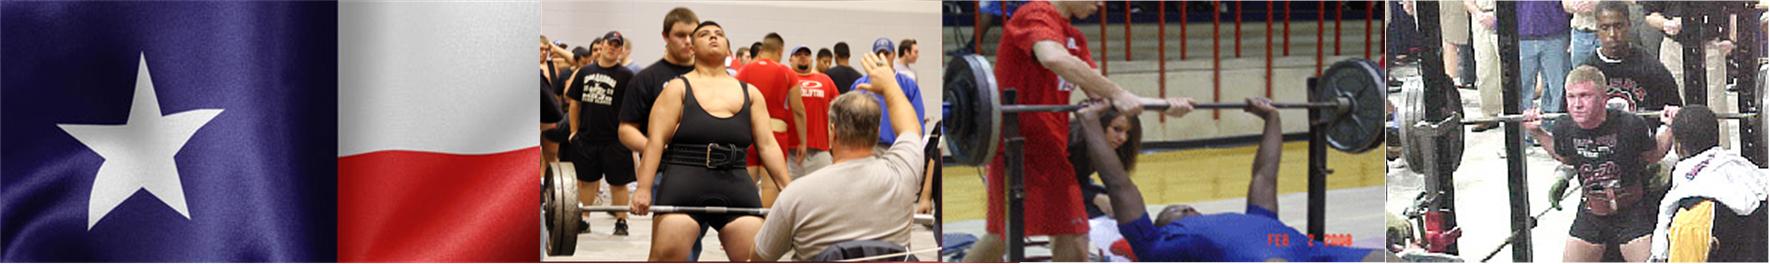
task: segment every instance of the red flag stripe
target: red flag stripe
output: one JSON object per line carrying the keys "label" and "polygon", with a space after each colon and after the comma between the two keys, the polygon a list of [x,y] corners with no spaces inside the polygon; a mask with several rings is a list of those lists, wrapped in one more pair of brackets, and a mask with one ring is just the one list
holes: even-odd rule
{"label": "red flag stripe", "polygon": [[379,151],[342,157],[338,161],[338,260],[346,262],[418,261],[423,262],[537,262],[539,253],[539,146],[498,153],[469,155],[397,150]]}

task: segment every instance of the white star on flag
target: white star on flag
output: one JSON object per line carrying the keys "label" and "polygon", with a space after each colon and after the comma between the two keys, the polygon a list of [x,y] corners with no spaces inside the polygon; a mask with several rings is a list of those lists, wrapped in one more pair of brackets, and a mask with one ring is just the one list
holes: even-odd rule
{"label": "white star on flag", "polygon": [[162,115],[146,62],[144,53],[139,62],[134,94],[126,123],[119,125],[72,124],[56,124],[62,129],[105,159],[99,169],[93,182],[88,207],[88,230],[113,209],[138,190],[144,190],[188,219],[192,218],[173,157],[198,130],[224,110],[220,109],[198,109]]}

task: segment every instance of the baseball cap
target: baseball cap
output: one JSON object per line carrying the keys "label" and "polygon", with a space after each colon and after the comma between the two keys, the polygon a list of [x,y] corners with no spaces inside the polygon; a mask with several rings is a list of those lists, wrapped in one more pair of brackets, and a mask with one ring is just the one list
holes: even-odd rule
{"label": "baseball cap", "polygon": [[624,46],[624,37],[620,32],[616,31],[610,31],[603,36],[602,39],[612,45],[619,46]]}
{"label": "baseball cap", "polygon": [[883,51],[886,52],[893,52],[895,49],[893,41],[888,38],[882,37],[875,40],[872,50],[875,53]]}
{"label": "baseball cap", "polygon": [[803,45],[800,45],[791,50],[793,51],[788,54],[792,55],[796,55],[801,52],[805,52],[808,56],[812,52],[808,47]]}

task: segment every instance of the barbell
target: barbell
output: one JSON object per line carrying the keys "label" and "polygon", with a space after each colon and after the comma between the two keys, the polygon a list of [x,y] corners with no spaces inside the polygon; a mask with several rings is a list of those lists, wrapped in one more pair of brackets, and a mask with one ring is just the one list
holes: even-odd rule
{"label": "barbell", "polygon": [[[1524,121],[1524,115],[1513,114],[1490,117],[1464,118],[1459,92],[1449,89],[1444,89],[1428,94],[1423,85],[1403,85],[1401,91],[1401,101],[1398,105],[1396,117],[1401,124],[1399,134],[1402,145],[1403,156],[1407,158],[1409,170],[1418,173],[1427,173],[1427,166],[1440,166],[1439,171],[1444,172],[1455,171],[1460,163],[1464,145],[1464,125],[1470,125],[1494,123],[1519,123]],[[1741,124],[1766,125],[1763,116],[1751,109],[1746,111],[1733,113],[1723,112],[1716,113],[1716,118],[1726,120],[1742,120]],[[1628,113],[1647,118],[1660,117],[1663,111],[1641,111]],[[1563,117],[1567,113],[1543,113],[1540,118],[1545,120]],[[1435,151],[1423,150],[1425,141],[1431,141],[1437,144]],[[1434,96],[1443,97],[1440,104],[1428,104],[1427,99]],[[1427,108],[1438,108],[1438,116],[1427,116]],[[1437,162],[1429,162],[1424,155],[1436,155]],[[1761,107],[1767,98],[1760,97],[1753,100],[1758,100]],[[1762,138],[1742,138],[1740,140],[1765,140]]]}
{"label": "barbell", "polygon": [[[1524,115],[1500,115],[1495,117],[1473,118],[1467,118],[1459,120],[1459,123],[1467,125],[1475,124],[1494,123],[1523,122],[1525,117]],[[1747,119],[1756,117],[1757,113],[1716,113],[1716,118],[1721,119]],[[1629,112],[1631,114],[1645,118],[1654,118],[1662,115],[1663,111],[1643,111],[1641,112]],[[1540,119],[1545,120],[1559,118],[1569,115],[1566,113],[1544,113],[1540,115]]]}
{"label": "barbell", "polygon": [[[587,206],[579,205],[574,164],[570,162],[555,162],[550,164],[544,173],[542,205],[544,211],[542,216],[549,228],[547,230],[546,252],[553,256],[572,256],[576,247],[580,215],[585,212],[631,212],[631,206]],[[732,214],[736,215],[765,216],[769,213],[766,208],[707,207],[657,205],[649,208],[650,213]],[[913,214],[912,223],[924,226],[932,226],[936,224],[934,216],[930,214]]]}
{"label": "barbell", "polygon": [[[673,213],[723,214],[731,214],[761,216],[766,216],[769,211],[765,208],[709,207],[669,206],[662,205],[649,207],[649,211],[656,214]],[[630,206],[580,206],[581,212],[630,212]],[[912,218],[913,223],[920,225],[933,225],[935,220],[932,214],[914,214]]]}
{"label": "barbell", "polygon": [[[649,212],[658,214],[677,213],[712,214],[733,214],[742,215],[765,216],[768,211],[764,208],[745,208],[723,207],[697,207],[675,206],[660,205],[650,207]],[[630,206],[580,206],[581,212],[630,212]]]}
{"label": "barbell", "polygon": [[[1087,107],[1086,105],[1001,105],[1002,112],[1069,112],[1078,111]],[[1275,102],[1270,104],[1275,108],[1283,109],[1298,108],[1338,108],[1348,104],[1344,102],[1337,101],[1335,102],[1303,103],[1281,103]],[[1199,109],[1237,109],[1247,107],[1247,103],[1194,103],[1192,108]],[[1167,103],[1150,103],[1148,104],[1143,104],[1142,108],[1148,110],[1165,110],[1170,107]]]}
{"label": "barbell", "polygon": [[[943,131],[948,138],[948,151],[958,163],[966,165],[980,165],[990,162],[1001,141],[1003,113],[1036,112],[1066,112],[1079,110],[1085,107],[1080,105],[1003,105],[999,97],[1000,91],[1016,87],[999,87],[991,63],[982,55],[961,55],[948,62],[944,72],[943,101],[943,120],[950,121]],[[1332,64],[1315,82],[1321,87],[1309,102],[1274,102],[1273,107],[1283,109],[1320,109],[1324,114],[1316,121],[1324,125],[1328,145],[1341,151],[1358,153],[1373,149],[1381,144],[1386,109],[1384,97],[1387,91],[1386,82],[1376,63],[1363,59],[1349,59]],[[1225,103],[1206,102],[1193,104],[1195,109],[1229,109],[1247,107],[1246,103]],[[1144,109],[1166,109],[1166,104],[1145,104]]]}

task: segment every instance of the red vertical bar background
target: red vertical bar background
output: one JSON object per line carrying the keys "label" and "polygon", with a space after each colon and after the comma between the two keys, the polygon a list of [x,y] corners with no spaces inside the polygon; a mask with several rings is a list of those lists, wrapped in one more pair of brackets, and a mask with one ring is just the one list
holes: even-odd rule
{"label": "red vertical bar background", "polygon": [[[1212,95],[1212,102],[1220,102],[1221,80],[1220,70],[1221,66],[1220,47],[1221,40],[1220,33],[1221,30],[1220,25],[1222,12],[1217,12],[1222,9],[1222,1],[1214,1],[1212,10],[1213,25],[1212,79],[1213,88]],[[1220,119],[1220,112],[1213,108],[1212,115],[1214,120]]]}
{"label": "red vertical bar background", "polygon": [[1265,96],[1271,99],[1272,93],[1273,49],[1273,41],[1274,15],[1275,9],[1274,7],[1275,1],[1268,0],[1268,5],[1265,36],[1266,41],[1265,56]]}
{"label": "red vertical bar background", "polygon": [[1328,1],[1319,1],[1318,22],[1318,32],[1316,60],[1315,71],[1315,75],[1320,76],[1322,69],[1324,60],[1323,55],[1324,55],[1326,28],[1325,22],[1327,18],[1326,16]]}
{"label": "red vertical bar background", "polygon": [[[1386,56],[1386,35],[1381,35],[1376,37],[1377,41],[1377,48],[1379,56]],[[1383,9],[1386,15],[1387,7],[1386,2],[1379,2],[1371,9]],[[1381,20],[1386,19],[1386,18],[1372,18]],[[1383,24],[1378,24],[1379,28],[1383,26]],[[1382,59],[1378,57],[1378,61],[1382,61]],[[1386,33],[1386,30],[1381,31]]]}
{"label": "red vertical bar background", "polygon": [[[1166,1],[1158,2],[1158,82],[1158,96],[1162,98],[1167,98],[1166,87],[1166,59],[1165,54],[1166,48],[1165,27],[1166,21],[1165,17],[1166,11]],[[1166,115],[1158,115],[1158,123],[1165,123]]]}
{"label": "red vertical bar background", "polygon": [[1242,16],[1241,18],[1243,3],[1242,1],[1236,1],[1234,7],[1234,11],[1232,14],[1234,17],[1234,57],[1238,58],[1242,57],[1242,49],[1241,45],[1242,37],[1242,32],[1241,28],[1242,24]]}
{"label": "red vertical bar background", "polygon": [[1124,32],[1124,55],[1123,59],[1127,61],[1131,60],[1132,54],[1131,8],[1131,1],[1124,1],[1124,22],[1123,26]]}
{"label": "red vertical bar background", "polygon": [[1371,57],[1372,53],[1372,36],[1375,30],[1372,26],[1372,21],[1373,23],[1375,12],[1375,7],[1378,3],[1374,1],[1368,3],[1366,10],[1365,25],[1364,24],[1365,32],[1365,36],[1364,43],[1365,47],[1364,52],[1364,57],[1368,59],[1375,59]]}
{"label": "red vertical bar background", "polygon": [[1283,39],[1282,52],[1283,50],[1283,56],[1290,56],[1291,44],[1290,38],[1291,20],[1291,5],[1292,1],[1284,1],[1284,19],[1283,32],[1281,35]]}
{"label": "red vertical bar background", "polygon": [[[982,31],[981,24],[983,13],[984,12],[981,8],[982,1],[974,2],[973,36],[974,34],[973,47],[974,51],[981,53],[982,47],[981,48]],[[1004,25],[1006,20],[1004,15]]]}
{"label": "red vertical bar background", "polygon": [[1334,32],[1335,36],[1334,40],[1335,56],[1342,56],[1341,48],[1342,44],[1341,37],[1342,39],[1342,21],[1345,2],[1335,1],[1334,14]]}
{"label": "red vertical bar background", "polygon": [[1179,46],[1180,54],[1180,59],[1184,61],[1188,59],[1188,29],[1187,25],[1188,21],[1188,3],[1184,2],[1180,2],[1179,12],[1180,10],[1180,48]]}

